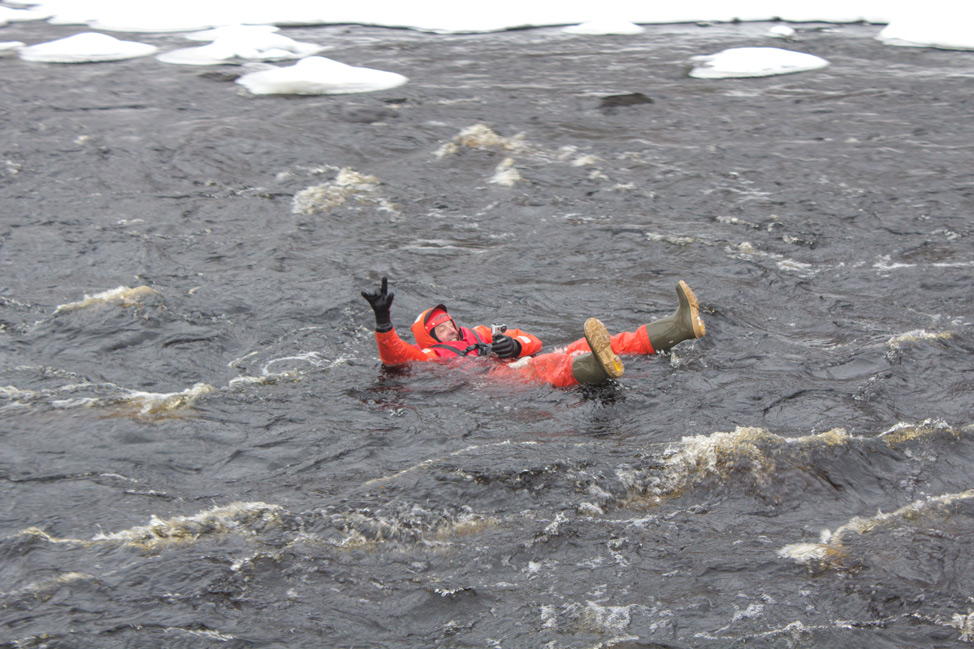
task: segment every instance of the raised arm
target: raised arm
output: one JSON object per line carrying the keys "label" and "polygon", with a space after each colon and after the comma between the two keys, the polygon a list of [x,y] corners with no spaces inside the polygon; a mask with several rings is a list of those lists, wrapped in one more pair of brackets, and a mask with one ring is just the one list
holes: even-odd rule
{"label": "raised arm", "polygon": [[413,361],[422,361],[431,360],[430,356],[418,348],[401,340],[394,329],[391,320],[391,308],[394,298],[394,293],[388,293],[388,277],[383,277],[378,291],[372,292],[362,291],[362,296],[369,302],[375,317],[375,336],[381,361],[386,365],[398,365]]}

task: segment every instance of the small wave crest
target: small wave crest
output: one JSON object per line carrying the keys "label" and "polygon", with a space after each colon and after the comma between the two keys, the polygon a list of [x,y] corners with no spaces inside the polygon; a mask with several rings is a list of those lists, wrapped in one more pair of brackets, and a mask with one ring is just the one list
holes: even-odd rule
{"label": "small wave crest", "polygon": [[91,295],[86,294],[82,300],[64,304],[57,306],[53,314],[57,315],[91,307],[114,303],[127,307],[138,306],[146,296],[158,295],[157,291],[146,286],[131,287],[119,286],[120,287]]}

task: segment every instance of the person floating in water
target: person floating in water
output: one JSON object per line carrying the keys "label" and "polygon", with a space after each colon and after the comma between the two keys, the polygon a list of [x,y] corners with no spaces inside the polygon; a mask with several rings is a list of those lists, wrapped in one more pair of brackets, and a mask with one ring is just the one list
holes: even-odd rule
{"label": "person floating in water", "polygon": [[598,384],[621,377],[625,369],[619,355],[644,355],[667,351],[680,342],[705,336],[705,326],[700,316],[698,300],[684,280],[677,283],[678,308],[673,314],[638,327],[635,331],[610,335],[604,324],[596,318],[588,318],[583,327],[584,337],[564,347],[540,354],[542,343],[538,337],[518,329],[478,326],[471,328],[459,325],[448,312],[445,305],[439,304],[422,312],[411,326],[415,345],[400,339],[391,322],[391,308],[395,293],[388,293],[388,278],[383,277],[378,291],[361,293],[371,306],[375,317],[375,334],[381,362],[385,365],[394,366],[419,361],[445,361],[462,357],[486,357],[498,360],[490,373],[528,382],[545,382],[557,387],[567,387],[580,384]]}

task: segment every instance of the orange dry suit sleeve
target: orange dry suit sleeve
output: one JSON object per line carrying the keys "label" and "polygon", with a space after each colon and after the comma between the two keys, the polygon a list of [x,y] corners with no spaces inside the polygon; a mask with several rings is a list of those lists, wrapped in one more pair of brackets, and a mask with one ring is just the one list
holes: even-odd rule
{"label": "orange dry suit sleeve", "polygon": [[[503,334],[518,341],[521,346],[521,350],[518,357],[522,357],[534,355],[540,351],[542,347],[542,342],[538,337],[518,329],[507,329]],[[490,328],[482,325],[473,328],[485,343],[492,343],[493,339]]]}
{"label": "orange dry suit sleeve", "polygon": [[401,340],[394,328],[387,332],[375,331],[375,335],[381,362],[386,365],[398,365],[413,361],[425,361],[437,358],[433,350],[425,350]]}

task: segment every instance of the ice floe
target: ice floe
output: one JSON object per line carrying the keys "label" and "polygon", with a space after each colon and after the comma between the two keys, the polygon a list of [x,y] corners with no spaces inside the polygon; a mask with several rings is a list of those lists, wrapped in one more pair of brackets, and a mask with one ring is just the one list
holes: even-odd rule
{"label": "ice floe", "polygon": [[727,49],[715,54],[690,57],[695,65],[689,76],[696,78],[708,79],[758,77],[809,71],[828,67],[828,61],[815,55],[772,47],[741,47]]}
{"label": "ice floe", "polygon": [[397,73],[352,66],[320,56],[312,56],[300,60],[295,65],[250,73],[237,79],[237,83],[242,85],[253,94],[263,95],[272,94],[321,95],[371,92],[394,88],[404,84],[408,81],[407,77]]}

